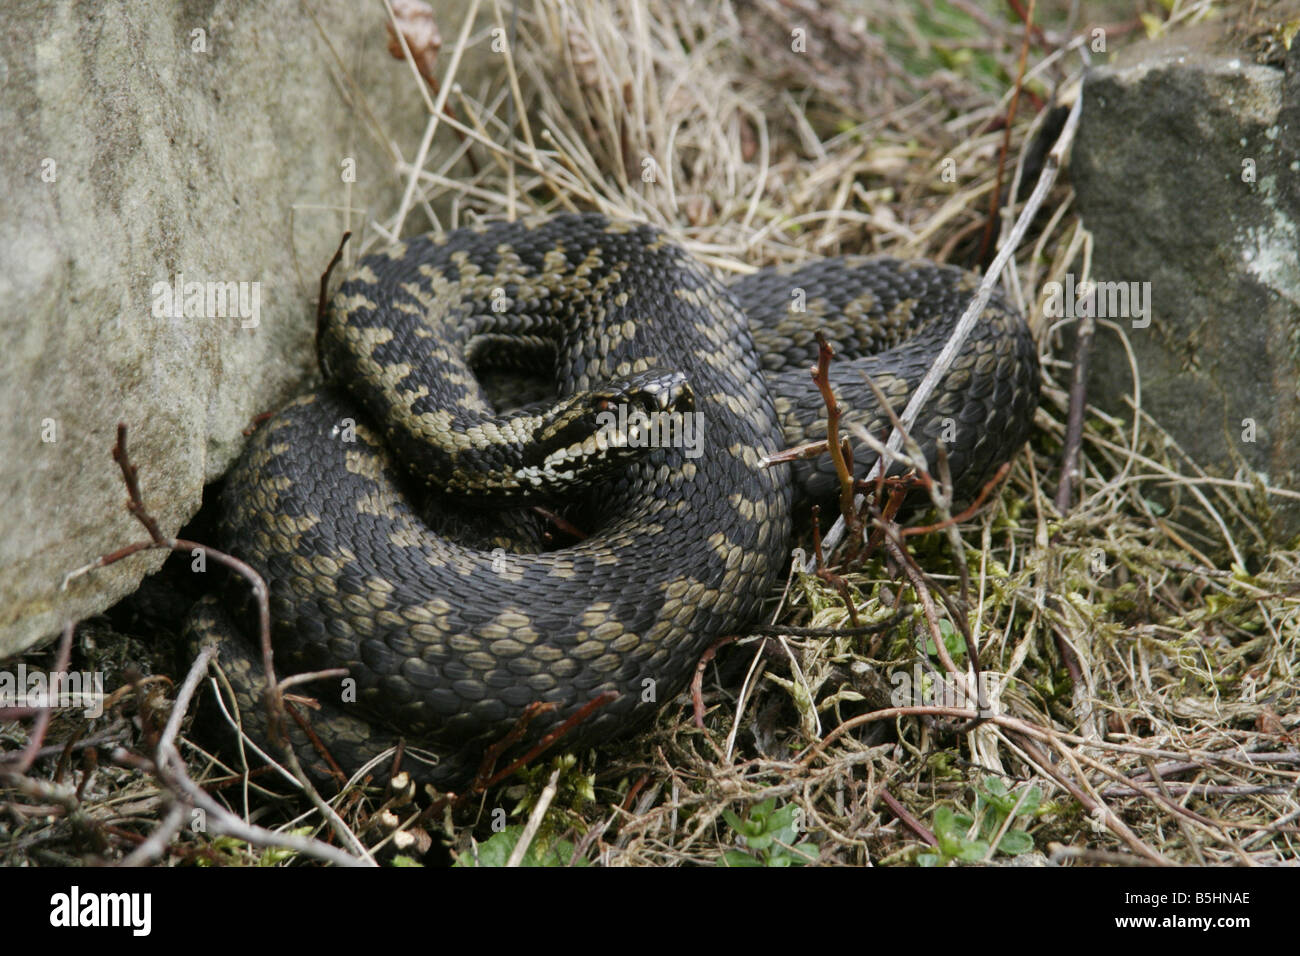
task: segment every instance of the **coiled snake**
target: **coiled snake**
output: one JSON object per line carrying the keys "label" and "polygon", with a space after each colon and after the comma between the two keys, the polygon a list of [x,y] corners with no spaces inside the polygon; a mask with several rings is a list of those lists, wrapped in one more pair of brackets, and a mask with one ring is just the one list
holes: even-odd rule
{"label": "coiled snake", "polygon": [[[865,371],[900,411],[969,300],[976,282],[960,270],[926,263],[857,257],[764,270],[726,286],[653,227],[581,214],[418,237],[363,260],[335,293],[318,345],[330,385],[292,403],[261,428],[228,478],[221,499],[223,545],[261,571],[269,585],[277,666],[285,673],[345,666],[350,678],[312,685],[324,708],[311,725],[348,773],[403,738],[403,768],[441,787],[462,785],[533,701],[558,705],[532,722],[518,748],[538,739],[606,690],[619,696],[584,719],[564,746],[587,746],[640,726],[685,686],[703,650],[753,620],[788,557],[794,501],[825,496],[837,486],[827,461],[763,468],[762,458],[789,445],[825,436],[825,408],[809,377],[821,328],[838,353],[831,379],[850,420],[879,435],[889,426],[864,380]],[[995,297],[912,432],[929,454],[943,434],[959,492],[976,490],[1026,439],[1039,392],[1036,352],[1024,319]],[[215,640],[251,723],[261,676],[218,601],[208,599],[192,614],[191,638]],[[476,367],[540,363],[553,369],[557,397],[498,414],[475,375]],[[549,551],[528,506],[541,502],[557,510],[589,536]],[[874,459],[864,446],[854,457],[863,476]],[[300,751],[320,763],[299,733]]]}

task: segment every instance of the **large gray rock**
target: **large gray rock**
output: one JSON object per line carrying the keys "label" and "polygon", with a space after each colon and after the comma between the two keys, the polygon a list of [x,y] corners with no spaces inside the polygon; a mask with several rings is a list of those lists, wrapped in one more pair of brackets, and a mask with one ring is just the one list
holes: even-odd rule
{"label": "large gray rock", "polygon": [[[410,160],[423,133],[427,114],[408,66],[385,52],[384,11],[380,4],[142,0],[85,4],[61,0],[7,0],[0,20],[0,372],[0,657],[18,652],[73,619],[99,611],[127,592],[164,558],[156,551],[79,578],[60,592],[64,573],[143,535],[124,509],[124,486],[110,454],[118,421],[126,422],[146,501],[171,535],[197,510],[204,483],[220,475],[240,449],[248,422],[299,390],[315,368],[311,349],[317,281],[344,229],[394,209],[401,189],[388,143]],[[170,315],[161,287],[181,281],[232,284],[206,287],[200,315]],[[440,4],[444,31],[458,29],[462,3]],[[233,294],[221,317],[220,292]],[[421,215],[407,226],[428,226]]]}
{"label": "large gray rock", "polygon": [[[1150,316],[1122,318],[1140,366],[1143,405],[1206,470],[1229,476],[1242,466],[1264,474],[1275,487],[1300,487],[1300,213],[1300,43],[1291,50],[1285,65],[1263,65],[1224,38],[1223,27],[1209,27],[1126,49],[1113,63],[1094,69],[1085,82],[1083,112],[1070,163],[1084,224],[1095,236],[1094,278],[1113,282],[1150,284]],[[1119,413],[1132,386],[1127,360],[1115,335],[1098,331],[1089,398]],[[1300,511],[1276,497],[1280,521],[1274,531],[1286,536],[1300,530]]]}

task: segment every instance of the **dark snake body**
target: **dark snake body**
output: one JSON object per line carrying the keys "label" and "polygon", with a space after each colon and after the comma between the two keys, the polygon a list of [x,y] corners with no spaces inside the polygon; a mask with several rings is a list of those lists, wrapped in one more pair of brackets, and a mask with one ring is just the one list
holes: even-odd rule
{"label": "dark snake body", "polygon": [[[820,327],[837,347],[832,379],[850,418],[883,438],[889,424],[861,377],[865,370],[900,412],[970,298],[976,282],[960,270],[919,262],[851,257],[763,271],[726,286],[652,227],[568,215],[415,238],[362,261],[336,292],[319,345],[334,385],[298,399],[260,429],[228,479],[222,498],[223,545],[258,569],[269,583],[277,668],[282,674],[344,666],[356,685],[319,682],[309,689],[325,706],[311,724],[348,773],[403,738],[403,768],[441,787],[460,787],[531,702],[558,705],[532,722],[516,753],[607,690],[619,697],[587,716],[563,746],[589,746],[642,725],[686,686],[704,649],[753,620],[788,558],[795,495],[822,499],[837,486],[825,460],[767,469],[760,461],[780,448],[825,436],[825,410],[809,376]],[[531,412],[496,414],[470,363],[512,340],[551,351],[560,396],[644,371],[677,370],[688,380],[704,428],[697,458],[678,447],[650,449],[574,500],[556,502],[590,537],[557,550],[531,553],[527,509],[477,511],[434,490],[475,471]],[[969,496],[1025,441],[1037,402],[1039,367],[1025,321],[995,296],[913,432],[929,453],[944,433],[958,490]],[[240,642],[221,638],[221,655],[249,723],[255,723],[259,667]],[[210,639],[231,629],[218,603],[208,599],[193,614],[191,635]],[[855,463],[863,476],[875,457],[862,447]]]}

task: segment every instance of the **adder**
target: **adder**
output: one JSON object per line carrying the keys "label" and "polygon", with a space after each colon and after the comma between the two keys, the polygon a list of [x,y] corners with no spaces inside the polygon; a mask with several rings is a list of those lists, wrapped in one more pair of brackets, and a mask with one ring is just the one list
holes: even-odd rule
{"label": "adder", "polygon": [[[836,483],[827,459],[766,469],[763,458],[785,447],[825,436],[825,407],[810,378],[820,328],[837,352],[831,380],[849,421],[880,435],[889,425],[865,381],[869,375],[899,412],[948,337],[977,284],[967,272],[926,262],[852,256],[768,269],[725,284],[657,228],[588,214],[499,223],[412,238],[362,260],[334,294],[318,345],[327,385],[296,400],[260,428],[227,480],[221,498],[221,544],[257,568],[269,584],[276,662],[281,673],[346,667],[349,677],[311,686],[323,709],[309,716],[312,728],[346,773],[356,772],[402,740],[402,769],[441,788],[461,787],[533,702],[550,704],[503,760],[554,730],[603,693],[609,696],[564,739],[565,748],[585,747],[639,728],[685,687],[703,650],[753,621],[789,558],[792,510],[833,493]],[[942,435],[959,495],[970,496],[1027,438],[1039,392],[1035,344],[1022,317],[995,295],[912,432],[932,459]],[[248,610],[213,598],[195,608],[188,634],[216,643],[248,726],[259,720],[260,660],[237,635],[251,630]],[[499,412],[479,379],[486,368],[545,369],[553,394],[518,408]],[[586,536],[573,540],[534,514],[542,504]],[[677,423],[676,441],[648,442],[647,422]],[[322,765],[317,751],[295,727],[296,746],[314,768]],[[865,446],[854,453],[862,476],[874,457]]]}

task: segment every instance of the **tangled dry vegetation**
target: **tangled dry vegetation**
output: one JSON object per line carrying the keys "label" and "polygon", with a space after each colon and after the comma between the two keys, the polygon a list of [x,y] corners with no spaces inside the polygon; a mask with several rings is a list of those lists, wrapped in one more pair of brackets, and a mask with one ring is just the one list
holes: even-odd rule
{"label": "tangled dry vegetation", "polygon": [[[1074,211],[1066,173],[1038,211],[1001,277],[1009,298],[1031,318],[1046,375],[1034,438],[981,510],[958,526],[906,537],[893,533],[862,554],[828,553],[821,573],[792,572],[761,627],[701,667],[702,722],[686,702],[668,707],[654,730],[617,749],[539,764],[471,809],[436,816],[350,794],[334,802],[343,822],[364,836],[382,808],[405,834],[449,833],[459,859],[504,862],[512,848],[533,862],[633,865],[943,864],[953,862],[1269,864],[1297,859],[1297,683],[1300,672],[1300,554],[1272,535],[1271,507],[1297,493],[1265,487],[1256,475],[1208,478],[1131,396],[1132,422],[1086,407],[1073,486],[1057,501],[1066,451],[1075,328],[1043,319],[1044,284],[1090,271],[1091,241]],[[1023,27],[975,4],[816,3],[812,0],[521,2],[519,11],[485,0],[462,22],[440,22],[442,50],[413,37],[412,78],[432,117],[420,154],[396,162],[405,197],[390,219],[357,221],[355,256],[400,234],[508,215],[586,209],[659,223],[718,271],[734,273],[811,256],[874,251],[983,267],[1008,240],[1051,145],[1082,60],[1048,18],[1022,51]],[[86,814],[130,830],[121,802],[158,806],[157,783],[139,777]],[[494,39],[505,65],[477,87],[458,80],[458,64]],[[237,861],[263,857],[230,838],[170,856]],[[1177,5],[1164,30],[1214,13],[1208,2]],[[316,812],[278,827],[329,838],[328,825]],[[339,60],[339,81],[365,123],[370,114]],[[494,846],[493,809],[506,809],[508,847]],[[972,648],[987,682],[970,694]],[[1099,321],[1095,335],[1125,335],[1122,327]],[[222,775],[195,757],[195,777]],[[1113,44],[1137,22],[1113,25]]]}

